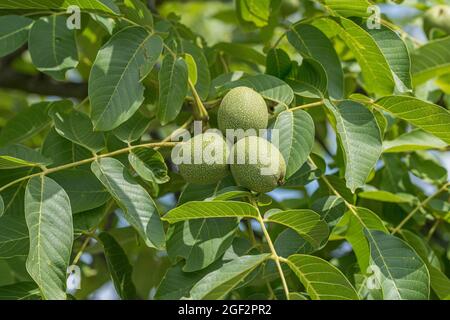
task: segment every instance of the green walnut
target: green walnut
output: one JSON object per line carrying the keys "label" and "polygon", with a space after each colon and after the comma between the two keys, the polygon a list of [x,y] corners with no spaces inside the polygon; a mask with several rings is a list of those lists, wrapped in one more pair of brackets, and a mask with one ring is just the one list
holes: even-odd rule
{"label": "green walnut", "polygon": [[267,128],[269,115],[268,114],[267,106],[262,96],[251,88],[245,87],[235,87],[226,94],[221,103],[218,112],[218,125],[220,130],[225,134],[227,129],[231,129],[235,130],[240,129],[244,130],[255,129],[255,130]]}
{"label": "green walnut", "polygon": [[423,25],[425,33],[429,36],[430,31],[435,28],[443,31],[448,34],[450,34],[450,6],[446,5],[438,5],[431,8],[425,12],[423,19]]}
{"label": "green walnut", "polygon": [[195,136],[186,142],[183,142],[178,151],[175,163],[178,164],[179,172],[186,182],[194,184],[212,184],[217,182],[229,174],[229,166],[227,161],[229,157],[230,148],[220,133],[216,132],[207,132]]}
{"label": "green walnut", "polygon": [[283,157],[275,145],[263,138],[256,136],[249,136],[239,140],[233,147],[231,151],[231,156],[233,160],[230,166],[232,174],[237,184],[247,188],[256,192],[268,192],[280,185],[284,184],[284,180],[286,172],[286,165]]}

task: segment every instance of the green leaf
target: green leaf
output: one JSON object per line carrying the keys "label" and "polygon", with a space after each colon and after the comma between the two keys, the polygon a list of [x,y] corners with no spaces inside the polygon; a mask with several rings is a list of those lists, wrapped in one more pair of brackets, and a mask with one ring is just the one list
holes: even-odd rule
{"label": "green leaf", "polygon": [[428,266],[429,271],[431,280],[431,286],[433,290],[440,299],[445,300],[449,300],[450,298],[450,280],[443,272],[432,266]]}
{"label": "green leaf", "polygon": [[0,4],[0,9],[22,9],[33,10],[37,9],[44,10],[53,9],[65,11],[69,7],[74,5],[80,7],[81,10],[96,11],[100,11],[113,14],[117,14],[118,12],[117,6],[110,0],[100,0],[95,2],[87,0],[42,0],[38,1],[32,0],[23,0],[19,1],[13,0],[3,0]]}
{"label": "green leaf", "polygon": [[189,79],[192,83],[195,86],[197,82],[197,66],[194,59],[191,54],[185,53],[185,55],[184,59],[187,66],[188,72],[188,77]]}
{"label": "green leaf", "polygon": [[144,26],[153,27],[153,17],[151,12],[147,6],[139,0],[124,0],[120,7],[120,11],[130,20],[138,24],[139,25]]}
{"label": "green leaf", "polygon": [[294,94],[291,88],[283,81],[275,77],[269,75],[261,74],[257,74],[259,75],[245,77],[235,81],[230,82],[222,88],[226,90],[241,86],[249,87],[260,93],[265,99],[273,101],[283,105],[288,106],[292,102],[294,98]]}
{"label": "green leaf", "polygon": [[73,215],[74,234],[80,234],[88,232],[92,232],[94,230],[99,226],[106,214],[111,213],[112,209],[112,202],[107,202],[107,203],[99,207],[86,211],[75,213]]}
{"label": "green leaf", "polygon": [[210,265],[221,257],[230,246],[236,234],[239,223],[237,219],[219,218],[214,219],[199,219],[177,223],[170,227],[168,234],[167,247],[167,251],[172,260],[176,260],[179,256],[187,261],[183,267],[183,272],[191,272],[200,270]]}
{"label": "green leaf", "polygon": [[353,193],[356,188],[363,186],[365,182],[380,156],[382,151],[382,143],[379,129],[374,116],[368,109],[361,104],[346,100],[339,103],[335,106],[328,102],[324,103],[332,113],[336,121],[337,132],[341,144],[345,153],[345,162],[346,164],[345,175],[347,186]]}
{"label": "green leaf", "polygon": [[172,224],[176,222],[193,219],[208,218],[239,217],[256,218],[258,217],[258,213],[257,209],[248,203],[233,201],[191,201],[169,211],[162,219]]}
{"label": "green leaf", "polygon": [[292,68],[292,63],[289,56],[283,49],[278,48],[273,48],[268,52],[266,60],[266,74],[274,76],[281,79],[285,78],[290,72]]}
{"label": "green leaf", "polygon": [[21,256],[27,256],[29,249],[29,240],[28,231],[23,212],[19,215],[10,214],[6,214],[0,217],[0,258],[5,259]]}
{"label": "green leaf", "polygon": [[180,263],[168,269],[166,273],[159,286],[155,295],[155,299],[162,300],[177,300],[185,298],[189,296],[189,292],[194,285],[205,276],[209,273],[219,268],[223,263],[222,261],[217,261],[217,262],[206,268],[202,270],[194,272],[182,272],[182,264]]}
{"label": "green leaf", "polygon": [[10,145],[6,147],[0,148],[0,169],[10,169],[24,167],[30,167],[51,164],[50,160],[45,157],[35,150],[25,146],[21,145]]}
{"label": "green leaf", "polygon": [[418,151],[413,153],[408,156],[407,163],[409,168],[414,175],[424,180],[424,181],[440,185],[446,182],[448,177],[447,170],[439,162],[436,158],[431,155],[427,153],[422,151]]}
{"label": "green leaf", "polygon": [[129,143],[139,140],[142,136],[146,132],[150,125],[150,120],[142,115],[140,112],[136,112],[131,118],[113,130],[114,135],[119,139],[124,142]]}
{"label": "green leaf", "polygon": [[236,11],[241,19],[247,22],[253,23],[255,26],[260,28],[268,25],[271,9],[271,0],[236,0]]}
{"label": "green leaf", "polygon": [[59,135],[54,128],[48,133],[48,134],[43,143],[41,151],[43,155],[51,160],[51,167],[54,167],[66,164],[75,162],[92,157],[92,152],[76,144],[75,144]]}
{"label": "green leaf", "polygon": [[377,100],[373,105],[391,114],[395,117],[405,120],[413,125],[430,133],[441,139],[448,144],[450,144],[450,132],[448,129],[448,123],[450,123],[450,112],[447,110],[437,105],[423,101],[413,97],[405,96],[389,96]]}
{"label": "green leaf", "polygon": [[96,208],[104,204],[110,197],[108,192],[105,188],[92,173],[88,168],[75,168],[54,173],[48,176],[56,181],[67,193],[69,197],[71,205],[72,213],[76,213]]}
{"label": "green leaf", "polygon": [[344,94],[344,78],[341,64],[332,44],[322,31],[311,25],[301,23],[293,26],[287,33],[287,37],[292,46],[305,58],[309,58],[318,62],[322,66],[326,73],[328,78],[328,92],[331,97],[337,99],[341,99]]}
{"label": "green leaf", "polygon": [[165,164],[163,156],[157,151],[152,149],[146,148],[134,148],[130,153],[128,157],[129,162],[138,175],[143,179],[153,184],[161,184],[165,183],[169,181],[168,170],[167,165]]}
{"label": "green leaf", "polygon": [[94,132],[92,124],[88,116],[81,112],[74,110],[72,101],[65,100],[52,104],[49,113],[50,116],[53,120],[55,128],[58,134],[65,138],[94,152],[98,152],[105,148],[105,139],[103,133],[99,132]]}
{"label": "green leaf", "polygon": [[65,80],[65,74],[67,70],[75,68],[78,64],[78,57],[77,46],[75,40],[75,31],[67,28],[66,23],[67,18],[60,15],[54,15],[47,17],[42,17],[33,24],[29,34],[29,50],[32,61],[37,69],[48,74],[58,80]]}
{"label": "green leaf", "polygon": [[380,286],[383,299],[388,300],[425,300],[429,298],[430,284],[430,276],[425,264],[417,254],[412,250],[410,246],[400,239],[391,235],[375,230],[365,232],[370,245],[370,263],[372,270],[379,269],[379,272],[375,271],[373,275]]}
{"label": "green leaf", "polygon": [[385,153],[406,152],[419,150],[438,149],[445,149],[447,145],[444,141],[420,129],[416,129],[409,132],[403,134],[392,140],[383,142],[383,152]]}
{"label": "green leaf", "polygon": [[2,26],[0,30],[0,57],[5,56],[13,52],[18,49],[27,42],[29,30],[34,21],[31,19],[25,17],[13,15],[9,15],[0,17],[0,26]]}
{"label": "green leaf", "polygon": [[400,92],[411,91],[412,86],[411,79],[411,63],[409,53],[406,45],[399,35],[389,28],[381,24],[379,29],[373,28],[368,28],[365,24],[361,25],[364,29],[374,40],[384,56],[392,72],[393,77]]}
{"label": "green leaf", "polygon": [[300,110],[295,111],[285,111],[280,113],[277,118],[273,129],[278,131],[278,147],[286,162],[286,177],[287,179],[293,175],[306,161],[313,147],[315,131],[314,122],[310,115],[306,111]]}
{"label": "green leaf", "polygon": [[65,191],[56,182],[49,178],[44,176],[40,176],[29,179],[25,194],[25,217],[29,231],[30,243],[30,249],[26,263],[27,271],[38,285],[44,299],[57,300],[66,298],[65,288],[66,272],[69,262],[72,248],[73,238],[73,228],[72,215],[69,198]]}
{"label": "green leaf", "polygon": [[346,211],[346,206],[344,200],[340,197],[335,196],[331,195],[333,196],[329,196],[323,197],[318,199],[312,204],[311,209],[319,214],[324,221],[328,224],[329,228],[334,227],[339,221]]}
{"label": "green leaf", "polygon": [[105,45],[99,51],[91,71],[89,79],[89,95],[91,106],[91,116],[95,130],[104,131],[112,130],[130,118],[142,104],[144,100],[144,86],[139,82],[148,75],[162,51],[162,41],[159,36],[150,34],[146,29],[136,26],[126,28],[113,35]]}
{"label": "green leaf", "polygon": [[337,22],[331,19],[322,19],[329,27],[333,29],[342,40],[347,44],[360,66],[365,86],[368,91],[381,95],[385,95],[392,94],[395,84],[389,65],[386,59],[374,38],[366,31],[353,21],[345,18],[338,18]]}
{"label": "green leaf", "polygon": [[311,244],[314,249],[319,249],[327,239],[329,232],[326,222],[321,219],[320,215],[311,210],[305,209],[298,209],[294,210],[290,210],[277,212],[269,215],[264,221],[281,224],[294,230],[303,238]]}
{"label": "green leaf", "polygon": [[183,51],[192,56],[196,66],[196,80],[195,87],[199,96],[202,100],[206,100],[208,96],[210,90],[211,84],[211,77],[207,59],[205,58],[204,50],[189,41],[184,40],[182,41]]}
{"label": "green leaf", "polygon": [[447,37],[431,41],[415,50],[412,55],[412,66],[413,82],[415,86],[423,83],[428,80],[450,72],[450,53],[448,49],[450,45],[450,36]]}
{"label": "green leaf", "polygon": [[312,300],[359,300],[358,295],[348,279],[343,275],[341,271],[328,262],[318,257],[301,254],[296,254],[291,256],[285,261],[298,277],[306,289]]}
{"label": "green leaf", "polygon": [[365,273],[368,270],[370,254],[369,247],[365,235],[365,230],[378,230],[387,233],[388,231],[379,217],[369,209],[361,207],[355,207],[356,214],[352,212],[348,212],[347,215],[349,219],[347,232],[345,234],[345,238],[349,241],[356,256],[361,272]]}
{"label": "green leaf", "polygon": [[311,155],[317,165],[308,162],[304,163],[300,169],[296,172],[286,181],[285,186],[302,186],[307,184],[312,181],[316,180],[320,177],[325,173],[326,165],[324,160],[320,157],[313,153]]}
{"label": "green leaf", "polygon": [[133,269],[124,250],[114,238],[113,236],[103,231],[99,236],[99,238],[102,243],[108,268],[114,284],[116,291],[121,298],[125,300],[136,298],[136,289],[132,280],[132,275]]}
{"label": "green leaf", "polygon": [[388,191],[380,190],[368,190],[370,191],[365,191],[358,193],[358,197],[362,198],[367,199],[385,202],[396,203],[411,203],[414,198],[412,195],[408,194],[395,194]]}
{"label": "green leaf", "polygon": [[183,103],[188,91],[188,69],[184,60],[180,58],[174,58],[171,54],[167,54],[164,58],[159,73],[159,93],[158,118],[163,125],[173,120],[177,117],[181,110]]}
{"label": "green leaf", "polygon": [[261,254],[259,255],[243,256],[224,264],[222,267],[210,273],[204,277],[194,285],[190,292],[190,298],[193,300],[198,300],[202,299],[207,300],[215,300],[224,299],[228,293],[256,268],[262,263],[269,258],[270,254]]}
{"label": "green leaf", "polygon": [[295,95],[308,98],[316,98],[323,99],[327,95],[328,85],[328,78],[324,68],[319,62],[313,59],[309,58],[304,58],[300,67],[297,68],[297,74],[295,80],[288,79],[286,80],[293,90]]}
{"label": "green leaf", "polygon": [[233,57],[237,59],[246,61],[251,63],[255,63],[264,66],[266,60],[265,56],[258,51],[247,45],[238,43],[229,43],[221,42],[212,47],[217,50]]}
{"label": "green leaf", "polygon": [[0,217],[4,214],[4,210],[5,211],[3,198],[2,198],[0,194]]}
{"label": "green leaf", "polygon": [[40,296],[39,290],[34,282],[18,282],[16,283],[0,287],[0,300],[39,300]]}
{"label": "green leaf", "polygon": [[41,131],[48,126],[51,121],[48,115],[48,107],[51,105],[48,101],[34,104],[20,112],[13,118],[9,120],[3,128],[0,134],[0,146],[4,146],[10,144],[18,143],[30,138]]}
{"label": "green leaf", "polygon": [[433,288],[433,276],[431,272],[431,267],[441,270],[441,263],[439,259],[430,246],[426,240],[410,231],[406,230],[400,230],[399,232],[402,237],[414,250],[422,259],[427,265],[430,271],[431,279],[431,284]]}
{"label": "green leaf", "polygon": [[120,161],[112,158],[103,158],[92,163],[91,168],[93,172],[109,192],[116,202],[122,208],[125,219],[136,229],[139,234],[145,241],[148,246],[159,248],[164,247],[165,238],[163,226],[155,204],[152,199],[144,188],[136,182]]}
{"label": "green leaf", "polygon": [[366,0],[320,0],[321,3],[334,15],[346,17],[366,17],[370,15],[368,9],[371,4]]}

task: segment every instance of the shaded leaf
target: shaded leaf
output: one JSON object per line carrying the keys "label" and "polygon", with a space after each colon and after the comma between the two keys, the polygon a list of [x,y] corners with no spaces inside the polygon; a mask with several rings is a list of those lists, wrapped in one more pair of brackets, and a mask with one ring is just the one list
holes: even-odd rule
{"label": "shaded leaf", "polygon": [[40,296],[39,290],[34,282],[18,282],[16,283],[0,287],[0,300],[39,300]]}
{"label": "shaded leaf", "polygon": [[182,269],[185,273],[200,270],[210,265],[222,256],[232,243],[238,227],[239,223],[237,219],[218,218],[214,219],[201,219],[177,223],[169,228],[167,246],[167,251],[170,257],[175,260],[178,257],[184,258],[186,262]]}
{"label": "shaded leaf", "polygon": [[56,181],[66,192],[69,196],[72,212],[72,213],[76,213],[96,208],[104,204],[110,197],[108,192],[91,171],[87,168],[75,168],[54,173],[48,176]]}
{"label": "shaded leaf", "polygon": [[281,79],[285,78],[290,72],[292,68],[292,63],[290,59],[288,54],[282,49],[278,48],[273,48],[267,53],[266,64],[266,73]]}
{"label": "shaded leaf", "polygon": [[94,132],[92,124],[88,116],[81,112],[75,110],[71,101],[65,100],[52,104],[49,114],[53,120],[55,128],[58,134],[65,138],[94,152],[98,152],[105,148],[105,138],[101,132]]}
{"label": "shaded leaf", "polygon": [[51,166],[49,167],[54,167],[83,160],[92,157],[92,152],[86,149],[79,145],[75,144],[59,135],[54,127],[48,134],[43,143],[41,151],[43,155],[47,158],[51,159]]}
{"label": "shaded leaf", "polygon": [[132,117],[118,127],[113,130],[114,135],[119,139],[124,142],[130,143],[139,140],[145,132],[146,132],[150,125],[150,120],[142,115],[140,112],[136,112]]}
{"label": "shaded leaf", "polygon": [[43,130],[49,124],[51,120],[48,115],[48,108],[51,104],[47,102],[42,102],[34,104],[20,112],[13,118],[7,122],[7,123],[2,129],[0,136],[0,146],[4,146],[10,144],[18,143],[31,137]]}
{"label": "shaded leaf", "polygon": [[304,58],[310,58],[317,61],[322,66],[326,73],[328,78],[328,93],[332,98],[339,99],[343,97],[344,91],[344,79],[340,61],[330,41],[321,30],[311,25],[301,23],[295,25],[288,31],[287,36],[289,41]]}
{"label": "shaded leaf", "polygon": [[181,110],[183,103],[188,91],[188,69],[184,60],[180,58],[174,58],[171,54],[167,54],[164,58],[159,73],[159,90],[158,118],[163,125],[173,120],[177,117]]}
{"label": "shaded leaf", "polygon": [[121,298],[125,300],[130,299],[136,299],[136,289],[132,280],[132,275],[133,269],[123,249],[113,236],[103,231],[99,236],[103,246],[106,260],[116,291]]}

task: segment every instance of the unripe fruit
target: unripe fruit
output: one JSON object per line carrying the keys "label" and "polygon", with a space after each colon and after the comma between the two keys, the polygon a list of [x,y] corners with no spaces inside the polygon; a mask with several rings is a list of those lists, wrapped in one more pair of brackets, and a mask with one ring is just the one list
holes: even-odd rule
{"label": "unripe fruit", "polygon": [[226,129],[241,129],[245,130],[252,129],[258,130],[267,128],[268,118],[269,117],[266,103],[261,95],[252,89],[247,87],[235,87],[226,94],[221,103],[218,112],[218,125],[220,130],[226,135]]}
{"label": "unripe fruit", "polygon": [[286,172],[286,166],[284,158],[276,147],[268,141],[258,136],[248,136],[238,141],[233,147],[231,153],[233,157],[233,161],[230,167],[233,176],[237,184],[257,192],[269,192],[278,186],[283,184]]}
{"label": "unripe fruit", "polygon": [[182,158],[182,162],[178,164],[179,171],[182,176],[188,183],[197,184],[209,184],[216,183],[229,174],[229,167],[227,161],[229,156],[230,150],[229,146],[220,133],[214,132],[207,132],[195,136],[186,142],[184,142],[179,151],[178,156]]}
{"label": "unripe fruit", "polygon": [[438,5],[434,6],[425,12],[423,19],[423,26],[425,32],[428,36],[431,29],[436,28],[441,30],[450,35],[450,6],[446,5]]}

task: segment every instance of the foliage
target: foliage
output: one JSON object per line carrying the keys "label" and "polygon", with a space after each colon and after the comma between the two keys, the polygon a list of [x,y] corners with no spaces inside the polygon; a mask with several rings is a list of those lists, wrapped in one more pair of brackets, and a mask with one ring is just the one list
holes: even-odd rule
{"label": "foliage", "polygon": [[[378,28],[371,28],[370,6],[381,1],[353,0],[257,0],[215,1],[68,0],[60,1],[0,0],[0,299],[86,299],[94,297],[111,281],[119,298],[129,299],[450,299],[450,184],[448,174],[450,134],[450,36],[440,29],[425,35],[419,28],[426,8],[421,0],[388,5]],[[281,130],[279,149],[286,162],[286,184],[267,194],[258,194],[237,185],[231,175],[214,184],[198,185],[184,183],[173,162],[170,151],[180,143],[171,136],[183,129],[194,131],[194,119],[211,128],[217,128],[217,111],[223,96],[232,88],[246,86],[260,93],[269,107],[269,127]],[[81,289],[67,288],[67,271],[72,265],[81,267]],[[417,13],[398,22],[390,19],[389,10],[403,10],[407,5]],[[80,8],[80,29],[68,27],[77,17],[72,6]],[[414,36],[402,29],[407,24]]]}

